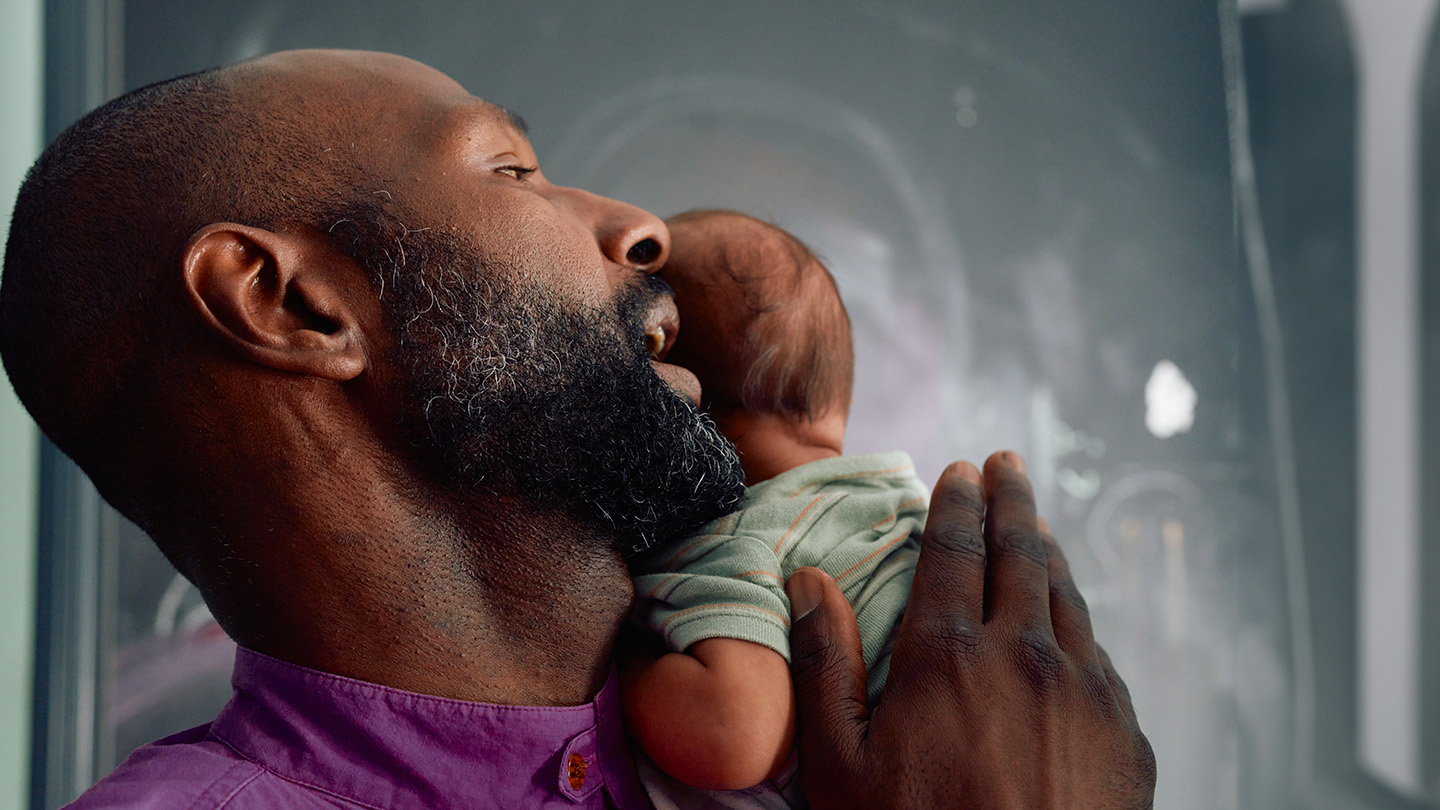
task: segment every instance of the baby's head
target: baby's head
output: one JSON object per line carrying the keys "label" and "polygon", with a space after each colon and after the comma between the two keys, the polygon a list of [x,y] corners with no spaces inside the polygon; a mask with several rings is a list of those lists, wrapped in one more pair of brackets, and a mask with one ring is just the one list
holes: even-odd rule
{"label": "baby's head", "polygon": [[780,228],[734,211],[691,211],[668,219],[672,240],[670,259],[660,274],[674,287],[680,316],[680,332],[667,361],[690,368],[702,383],[702,403],[723,426],[727,414],[774,415],[797,424],[839,421],[841,432],[849,408],[853,378],[853,352],[850,322],[832,276],[804,244]]}

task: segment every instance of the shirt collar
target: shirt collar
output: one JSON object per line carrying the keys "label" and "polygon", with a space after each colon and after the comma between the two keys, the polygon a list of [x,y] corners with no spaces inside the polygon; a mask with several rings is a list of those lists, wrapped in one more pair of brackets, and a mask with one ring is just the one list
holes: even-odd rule
{"label": "shirt collar", "polygon": [[573,707],[530,707],[475,703],[416,694],[308,669],[240,647],[232,678],[235,694],[211,726],[212,734],[243,756],[286,779],[375,808],[410,807],[437,808],[606,806],[605,798],[619,808],[649,808],[624,739],[615,671],[592,703]]}

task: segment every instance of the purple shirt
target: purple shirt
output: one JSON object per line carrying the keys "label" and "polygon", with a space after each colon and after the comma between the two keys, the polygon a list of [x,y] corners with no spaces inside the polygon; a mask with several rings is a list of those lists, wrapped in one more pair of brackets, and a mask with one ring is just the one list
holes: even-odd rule
{"label": "purple shirt", "polygon": [[71,808],[185,808],[189,810],[285,810],[292,808],[643,808],[651,807],[640,784],[623,734],[616,677],[613,673],[593,703],[574,707],[522,707],[465,702],[411,693],[303,668],[242,648],[237,653],[232,682],[236,693],[214,721],[143,747],[72,804]]}

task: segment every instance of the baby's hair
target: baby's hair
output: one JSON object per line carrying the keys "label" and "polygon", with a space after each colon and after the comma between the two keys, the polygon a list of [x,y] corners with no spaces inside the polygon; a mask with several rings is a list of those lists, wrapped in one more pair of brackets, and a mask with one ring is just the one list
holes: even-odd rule
{"label": "baby's hair", "polygon": [[[738,218],[753,224],[754,238],[726,238],[711,270],[726,273],[744,294],[743,307],[736,310],[744,322],[739,346],[726,347],[726,372],[719,391],[713,383],[706,390],[707,404],[713,409],[735,409],[780,415],[793,419],[811,421],[832,413],[848,413],[852,393],[854,357],[850,321],[832,274],[809,247],[779,227],[734,211],[691,211],[671,219],[678,224],[698,218]],[[768,272],[760,278],[755,273],[762,268]]]}

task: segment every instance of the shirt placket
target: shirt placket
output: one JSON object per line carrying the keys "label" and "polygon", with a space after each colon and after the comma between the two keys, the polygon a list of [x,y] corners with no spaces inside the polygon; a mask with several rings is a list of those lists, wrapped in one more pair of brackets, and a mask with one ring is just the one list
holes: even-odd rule
{"label": "shirt placket", "polygon": [[558,777],[559,791],[568,799],[577,804],[588,801],[603,785],[604,779],[599,760],[596,727],[592,727],[570,740],[561,755]]}

